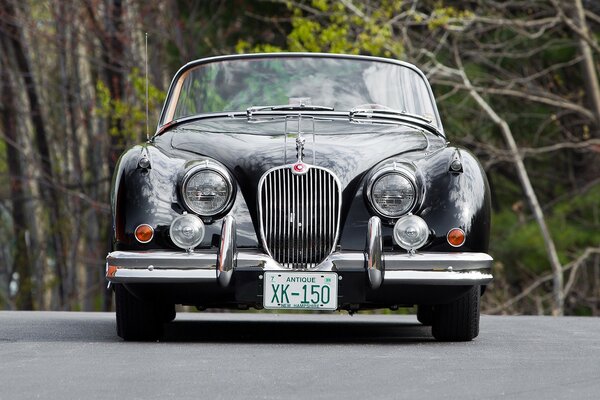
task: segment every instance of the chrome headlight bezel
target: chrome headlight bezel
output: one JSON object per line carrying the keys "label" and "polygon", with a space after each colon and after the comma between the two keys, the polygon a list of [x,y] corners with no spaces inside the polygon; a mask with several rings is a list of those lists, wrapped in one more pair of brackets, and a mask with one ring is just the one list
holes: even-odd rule
{"label": "chrome headlight bezel", "polygon": [[[384,166],[372,174],[368,180],[365,191],[369,206],[377,215],[385,219],[392,220],[396,219],[413,212],[419,203],[420,197],[419,188],[417,184],[417,179],[415,173],[408,168],[404,166],[395,163],[392,165]],[[373,190],[376,183],[389,174],[397,174],[406,179],[411,186],[413,191],[413,198],[411,204],[404,210],[400,213],[391,213],[381,208],[373,198]]]}
{"label": "chrome headlight bezel", "polygon": [[[233,180],[227,169],[213,162],[207,161],[193,166],[184,173],[179,186],[180,197],[186,210],[191,213],[199,215],[201,217],[211,218],[223,215],[231,209],[235,198],[235,185],[233,184]],[[189,182],[196,174],[206,170],[216,173],[222,177],[228,189],[227,197],[223,205],[210,212],[206,212],[198,208],[191,203],[186,194],[186,189]]]}

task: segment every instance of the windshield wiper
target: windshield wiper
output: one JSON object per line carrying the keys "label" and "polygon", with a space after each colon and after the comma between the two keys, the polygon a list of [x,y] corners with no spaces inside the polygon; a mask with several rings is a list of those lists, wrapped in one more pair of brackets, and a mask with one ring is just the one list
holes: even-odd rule
{"label": "windshield wiper", "polygon": [[427,127],[431,129],[436,136],[445,137],[436,124],[434,124],[433,119],[422,115],[410,113],[403,110],[401,111],[385,107],[383,108],[370,108],[356,107],[349,111],[349,120],[352,122],[358,122],[366,120],[381,120],[406,121],[410,122],[411,119],[416,119],[420,121],[425,122]]}
{"label": "windshield wiper", "polygon": [[390,117],[394,119],[398,119],[404,117],[416,118],[429,124],[433,125],[433,120],[429,118],[422,115],[410,113],[404,110],[396,110],[388,108],[353,108],[349,113],[350,120],[353,120],[357,118],[371,118],[376,117],[383,118]]}
{"label": "windshield wiper", "polygon": [[252,106],[246,109],[246,113],[248,117],[251,117],[253,113],[257,112],[266,111],[334,111],[333,107],[306,104],[301,103],[301,104],[272,105],[270,106]]}

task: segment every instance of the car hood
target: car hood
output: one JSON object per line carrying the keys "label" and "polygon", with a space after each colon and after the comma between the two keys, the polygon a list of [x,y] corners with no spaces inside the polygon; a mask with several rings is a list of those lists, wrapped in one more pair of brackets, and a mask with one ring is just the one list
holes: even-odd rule
{"label": "car hood", "polygon": [[[245,119],[228,118],[196,121],[178,126],[157,138],[156,145],[166,151],[170,148],[211,158],[224,164],[236,177],[241,187],[251,185],[255,189],[259,179],[269,169],[280,165],[294,163],[297,159],[296,142],[295,138],[298,130],[297,121],[288,124],[288,136],[286,144],[286,125],[284,121],[249,122]],[[359,124],[346,121],[314,121],[314,136],[311,120],[301,126],[306,142],[304,152],[304,161],[308,164],[313,164],[329,169],[337,175],[344,189],[352,182],[358,180],[375,165],[386,159],[400,154],[438,147],[444,143],[442,139],[414,128],[395,124]]]}
{"label": "car hood", "polygon": [[[242,246],[256,246],[256,233],[259,228],[257,200],[257,189],[260,178],[271,168],[296,162],[296,147],[294,130],[288,126],[289,133],[286,145],[285,122],[279,121],[252,123],[245,119],[223,118],[217,119],[193,121],[173,127],[154,139],[153,144],[162,152],[173,159],[188,161],[209,158],[221,163],[233,174],[243,201],[235,213],[238,231],[238,244]],[[359,248],[364,245],[363,226],[370,215],[363,207],[353,208],[365,175],[377,165],[392,159],[410,161],[418,160],[427,154],[433,154],[446,145],[445,139],[423,132],[416,128],[395,124],[358,124],[347,121],[330,121],[315,121],[315,142],[311,133],[306,133],[305,162],[312,165],[314,148],[314,164],[329,169],[339,178],[342,188],[341,226],[343,231],[340,242],[346,248]],[[346,220],[353,213],[352,221],[363,221],[351,224],[351,228],[360,230],[361,234],[347,233]],[[312,125],[305,131],[312,132]]]}

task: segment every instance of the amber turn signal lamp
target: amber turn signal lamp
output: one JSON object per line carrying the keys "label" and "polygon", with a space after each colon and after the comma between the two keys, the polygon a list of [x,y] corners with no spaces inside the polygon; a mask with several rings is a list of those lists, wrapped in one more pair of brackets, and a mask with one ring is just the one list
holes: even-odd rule
{"label": "amber turn signal lamp", "polygon": [[448,232],[447,236],[447,240],[450,245],[454,247],[459,247],[463,245],[466,239],[465,234],[463,230],[459,228],[453,228]]}
{"label": "amber turn signal lamp", "polygon": [[109,277],[114,277],[117,271],[117,267],[115,266],[108,266],[106,276]]}
{"label": "amber turn signal lamp", "polygon": [[153,229],[150,225],[146,224],[140,224],[135,230],[135,236],[138,242],[143,243],[147,243],[152,240],[154,234],[154,230]]}

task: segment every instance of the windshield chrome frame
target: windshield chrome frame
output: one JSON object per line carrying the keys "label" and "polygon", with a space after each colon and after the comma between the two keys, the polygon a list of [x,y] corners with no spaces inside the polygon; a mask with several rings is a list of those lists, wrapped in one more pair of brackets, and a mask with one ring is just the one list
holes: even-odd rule
{"label": "windshield chrome frame", "polygon": [[[435,119],[440,123],[439,127],[435,125],[422,124],[440,136],[445,137],[443,126],[432,90],[428,80],[423,72],[412,64],[402,61],[387,58],[357,55],[301,52],[290,52],[288,53],[265,53],[243,54],[210,57],[196,60],[187,63],[176,72],[170,84],[165,101],[162,108],[155,136],[160,134],[170,127],[184,121],[193,120],[201,118],[228,117],[236,117],[240,115],[246,115],[245,111],[236,111],[200,114],[183,118],[166,120],[169,114],[173,114],[176,103],[172,100],[178,96],[184,78],[193,68],[210,63],[223,61],[266,58],[324,58],[358,60],[389,63],[409,68],[418,74],[424,82],[428,91],[435,115]],[[347,116],[350,110],[343,112],[328,111],[323,113],[338,116]],[[301,111],[305,114],[318,115],[320,111]],[[284,111],[289,115],[296,115],[298,111]],[[383,123],[391,123],[387,118]],[[274,113],[272,110],[265,113]]]}

